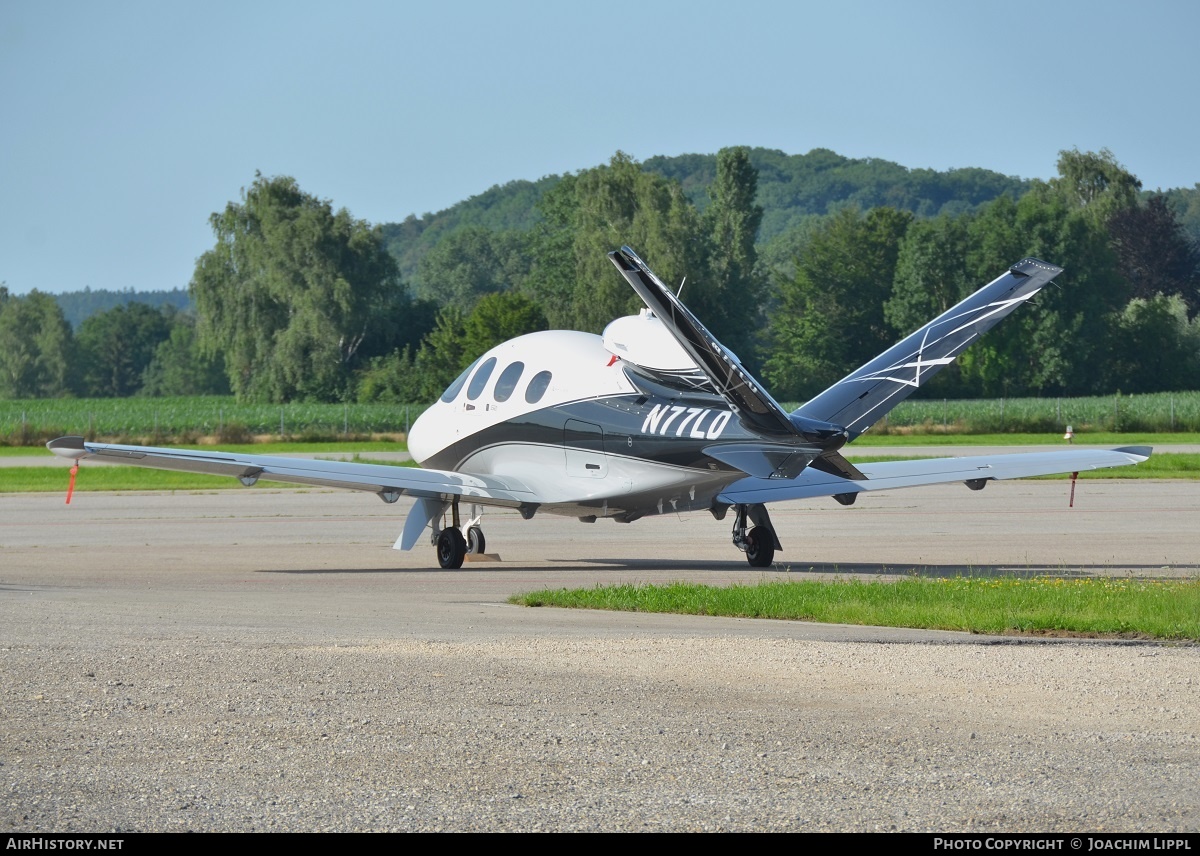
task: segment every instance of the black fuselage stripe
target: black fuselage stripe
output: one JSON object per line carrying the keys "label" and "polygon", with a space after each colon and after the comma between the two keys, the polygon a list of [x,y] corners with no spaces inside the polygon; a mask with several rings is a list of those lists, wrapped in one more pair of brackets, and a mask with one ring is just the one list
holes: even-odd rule
{"label": "black fuselage stripe", "polygon": [[[642,431],[654,406],[692,408],[707,412],[710,425],[715,414],[728,413],[728,407],[717,396],[662,398],[625,394],[559,404],[524,413],[483,428],[450,444],[421,463],[430,468],[458,471],[464,463],[484,449],[512,445],[535,445],[591,451],[603,450],[606,454],[687,469],[733,469],[704,454],[703,449],[716,443],[759,441],[758,435],[747,432],[736,418],[728,418],[718,438],[694,438],[687,430],[676,436],[678,421],[670,424],[661,419],[656,434]],[[589,445],[578,436],[567,438],[568,421],[596,427],[595,444]]]}

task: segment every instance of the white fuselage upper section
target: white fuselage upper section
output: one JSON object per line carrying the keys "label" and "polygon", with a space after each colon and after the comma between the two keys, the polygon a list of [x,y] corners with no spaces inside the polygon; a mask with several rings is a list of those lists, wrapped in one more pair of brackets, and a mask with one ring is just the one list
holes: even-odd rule
{"label": "white fuselage upper section", "polygon": [[[425,412],[412,426],[408,440],[409,451],[417,462],[423,464],[454,444],[494,426],[532,412],[583,399],[637,392],[612,354],[605,348],[599,335],[574,331],[543,331],[518,337],[488,350],[467,372],[467,382],[448,401],[446,395]],[[520,372],[510,393],[498,400],[497,385],[504,373],[517,363],[521,364]],[[476,384],[476,375],[492,359],[496,360],[485,383]],[[545,373],[550,374],[543,390],[529,389],[532,381]]]}
{"label": "white fuselage upper section", "polygon": [[676,442],[695,442],[697,429],[704,440],[721,436],[732,415],[726,407],[671,405],[651,402],[630,380],[618,351],[646,359],[655,369],[673,372],[695,368],[662,325],[644,315],[619,320],[618,330],[606,330],[606,337],[574,331],[545,331],[522,336],[492,348],[476,361],[412,427],[407,444],[416,462],[433,469],[511,477],[541,496],[541,507],[557,513],[604,516],[643,509],[647,513],[694,506],[705,507],[716,490],[737,476],[731,472],[655,459],[650,452]]}

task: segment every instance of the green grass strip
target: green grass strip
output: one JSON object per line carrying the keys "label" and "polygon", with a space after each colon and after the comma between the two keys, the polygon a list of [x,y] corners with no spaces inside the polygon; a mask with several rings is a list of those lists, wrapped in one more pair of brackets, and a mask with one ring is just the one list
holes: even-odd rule
{"label": "green grass strip", "polygon": [[[1078,477],[1092,479],[1200,479],[1200,453],[1164,453],[1154,455],[1148,460],[1136,465],[1120,467],[1081,471]],[[863,456],[852,458],[855,463],[862,464],[925,459],[929,456],[897,455],[895,456]],[[1031,477],[1041,479],[1070,479],[1070,473]]]}
{"label": "green grass strip", "polygon": [[[1069,448],[1061,433],[1052,434],[1040,433],[1004,433],[982,434],[949,433],[907,434],[873,434],[868,431],[843,449],[843,454],[852,455],[856,446],[876,447],[885,446],[889,447],[954,446],[987,446],[1054,445]],[[1155,432],[1130,433],[1088,432],[1075,434],[1074,445],[1087,447],[1096,446],[1122,446],[1180,444],[1200,444],[1200,434],[1184,432],[1175,433]]]}
{"label": "green grass strip", "polygon": [[[242,488],[241,483],[233,477],[116,465],[88,465],[86,461],[81,467],[76,480],[75,491],[165,491],[169,490],[204,491]],[[16,467],[0,468],[0,493],[55,492],[66,492],[69,480],[69,468],[63,465],[42,467]],[[356,455],[353,460],[358,463],[390,465],[405,467],[414,465],[410,462],[376,461],[367,456]],[[277,489],[297,486],[271,481],[266,476],[255,486]],[[300,486],[310,490],[315,488]]]}
{"label": "green grass strip", "polygon": [[[166,491],[171,490],[202,491],[243,488],[238,480],[230,477],[161,470],[114,466],[88,466],[85,462],[77,476],[75,492],[112,491]],[[47,467],[17,467],[0,469],[0,493],[45,492],[66,492],[69,481],[69,468],[65,466]],[[280,488],[281,484],[262,481],[258,485]]]}
{"label": "green grass strip", "polygon": [[[332,453],[373,452],[407,452],[407,445],[402,442],[374,441],[348,441],[346,442],[321,442],[315,443],[293,442],[273,442],[257,444],[231,444],[209,445],[183,444],[162,444],[172,448],[206,451],[216,451],[239,452],[253,454],[304,453],[317,454]],[[46,454],[48,458],[51,454],[43,444],[33,446],[0,446],[0,457],[24,457]]]}
{"label": "green grass strip", "polygon": [[831,581],[789,581],[719,587],[679,582],[666,585],[621,585],[572,590],[547,590],[512,596],[510,602],[521,605],[771,619],[961,631],[985,634],[1030,634],[1141,638],[1200,641],[1200,580],[1138,580],[1127,578],[911,578],[892,582],[847,580]]}
{"label": "green grass strip", "polygon": [[[1136,465],[1079,472],[1079,479],[1200,479],[1200,453],[1164,453],[1154,455],[1148,460]],[[1071,478],[1069,473],[1036,478],[1061,479]]]}

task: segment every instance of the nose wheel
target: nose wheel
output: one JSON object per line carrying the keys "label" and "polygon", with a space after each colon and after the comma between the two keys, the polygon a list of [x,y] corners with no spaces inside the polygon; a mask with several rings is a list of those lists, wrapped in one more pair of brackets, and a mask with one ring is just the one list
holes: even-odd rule
{"label": "nose wheel", "polygon": [[482,554],[486,552],[486,540],[482,528],[477,525],[473,525],[468,528],[466,538],[466,546],[467,552],[474,554]]}

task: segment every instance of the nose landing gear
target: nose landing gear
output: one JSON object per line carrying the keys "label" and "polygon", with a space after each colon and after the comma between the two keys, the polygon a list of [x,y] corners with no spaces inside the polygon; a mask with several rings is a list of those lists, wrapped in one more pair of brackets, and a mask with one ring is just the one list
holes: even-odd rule
{"label": "nose landing gear", "polygon": [[474,554],[482,554],[486,552],[486,540],[482,528],[477,525],[470,525],[467,530],[466,540],[467,552]]}

